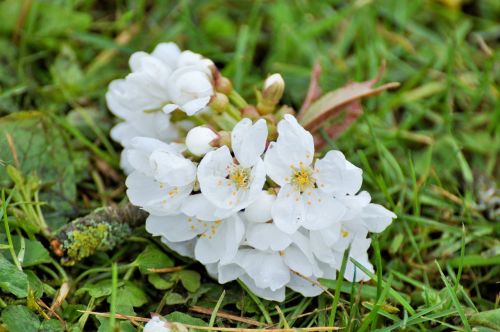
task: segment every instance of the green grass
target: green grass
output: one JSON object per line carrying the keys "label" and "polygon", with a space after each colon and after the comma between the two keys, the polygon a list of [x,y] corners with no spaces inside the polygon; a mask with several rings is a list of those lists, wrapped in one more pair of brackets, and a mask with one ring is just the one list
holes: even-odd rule
{"label": "green grass", "polygon": [[[461,8],[448,7],[442,2],[427,0],[322,1],[288,0],[262,1],[111,1],[51,1],[7,0],[0,3],[0,177],[2,192],[0,243],[0,330],[23,331],[74,329],[111,331],[111,326],[134,332],[134,325],[119,318],[118,314],[146,317],[159,308],[170,319],[194,325],[254,327],[246,323],[194,312],[191,306],[200,306],[258,321],[268,326],[312,327],[322,325],[341,327],[347,331],[389,331],[500,330],[500,228],[498,207],[500,168],[500,52],[500,4],[494,0],[465,1]],[[313,63],[319,61],[323,69],[321,85],[325,92],[353,81],[363,81],[374,77],[384,60],[388,64],[382,82],[401,81],[401,88],[364,101],[364,115],[328,147],[343,150],[349,160],[364,169],[364,188],[372,193],[373,200],[395,211],[399,218],[383,233],[376,237],[370,255],[376,269],[371,282],[360,284],[338,281],[323,281],[331,293],[311,299],[289,292],[284,303],[277,304],[256,298],[237,283],[220,286],[210,279],[201,266],[172,253],[139,227],[126,242],[114,250],[100,252],[73,266],[62,266],[49,248],[48,235],[39,235],[46,223],[52,230],[99,207],[125,201],[124,178],[118,167],[119,149],[106,135],[116,120],[107,110],[103,96],[110,81],[126,75],[128,58],[135,50],[151,51],[157,43],[171,40],[213,59],[246,99],[251,101],[255,88],[268,73],[281,72],[286,82],[285,103],[299,109],[306,92]],[[149,273],[148,268],[183,267],[171,273]],[[113,313],[110,318],[81,314],[81,310]],[[71,287],[66,295],[60,292],[67,281]],[[6,164],[19,169],[17,178],[12,167],[8,177]],[[58,298],[61,302],[52,310],[46,309]],[[496,187],[497,193],[488,197],[490,187]],[[8,270],[18,277],[9,280]]]}

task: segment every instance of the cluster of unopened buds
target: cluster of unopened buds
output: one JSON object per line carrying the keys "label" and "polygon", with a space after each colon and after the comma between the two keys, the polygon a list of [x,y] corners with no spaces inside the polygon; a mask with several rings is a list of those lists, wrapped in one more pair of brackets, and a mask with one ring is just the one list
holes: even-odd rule
{"label": "cluster of unopened buds", "polygon": [[[164,43],[157,46],[152,53],[138,52],[132,55],[129,62],[132,72],[124,78],[111,83],[106,97],[110,110],[124,120],[113,128],[111,136],[124,146],[121,164],[128,176],[126,182],[128,199],[149,213],[145,229],[153,235],[159,236],[166,245],[180,254],[191,257],[205,265],[209,273],[222,284],[239,278],[254,294],[266,299],[283,301],[287,287],[308,297],[322,293],[317,278],[335,279],[343,261],[344,252],[350,247],[349,257],[373,272],[367,252],[371,243],[368,232],[382,232],[396,215],[380,205],[373,204],[368,193],[360,190],[362,183],[362,170],[348,161],[341,151],[330,150],[321,158],[317,157],[313,136],[299,124],[291,107],[278,105],[284,90],[284,81],[279,74],[270,75],[265,81],[262,90],[258,91],[256,106],[249,105],[233,88],[230,81],[219,73],[212,61],[190,51],[181,51],[174,43]],[[368,276],[348,258],[344,277],[352,281],[369,280]]]}

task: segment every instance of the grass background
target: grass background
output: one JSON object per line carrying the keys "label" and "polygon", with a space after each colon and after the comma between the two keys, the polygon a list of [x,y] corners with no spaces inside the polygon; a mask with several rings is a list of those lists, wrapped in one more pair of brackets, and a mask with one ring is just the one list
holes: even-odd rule
{"label": "grass background", "polygon": [[[6,0],[0,3],[0,182],[4,190],[2,205],[4,227],[0,227],[0,278],[0,329],[14,331],[107,330],[136,330],[131,322],[82,314],[79,310],[119,313],[148,317],[151,311],[161,312],[173,320],[199,325],[255,327],[249,324],[196,312],[196,306],[225,311],[272,327],[338,326],[348,331],[373,330],[445,331],[500,330],[500,225],[499,221],[500,129],[499,76],[500,2],[493,0],[282,1],[52,1]],[[364,115],[341,137],[328,145],[341,150],[355,164],[364,169],[364,188],[372,193],[374,200],[397,212],[398,218],[386,232],[374,237],[371,258],[377,269],[373,281],[362,285],[324,280],[331,293],[310,299],[289,292],[286,302],[278,304],[253,298],[237,282],[221,287],[210,280],[201,266],[176,256],[140,228],[114,251],[101,252],[72,267],[62,267],[48,250],[48,236],[25,228],[33,220],[43,219],[54,229],[101,206],[119,203],[124,200],[124,177],[118,167],[119,147],[108,140],[107,133],[116,120],[107,110],[103,96],[110,80],[126,76],[128,56],[138,50],[151,51],[158,42],[172,41],[212,59],[245,97],[252,99],[254,89],[268,73],[280,72],[286,80],[285,103],[299,109],[306,92],[313,63],[318,60],[324,70],[320,81],[324,92],[335,89],[353,80],[362,81],[373,78],[384,59],[388,66],[382,82],[400,81],[401,88],[364,101]],[[150,274],[147,267],[182,266],[178,272]],[[4,166],[11,164],[19,169],[22,179],[14,182]],[[29,283],[29,293],[15,288],[20,279]],[[47,306],[64,298],[54,314]]]}

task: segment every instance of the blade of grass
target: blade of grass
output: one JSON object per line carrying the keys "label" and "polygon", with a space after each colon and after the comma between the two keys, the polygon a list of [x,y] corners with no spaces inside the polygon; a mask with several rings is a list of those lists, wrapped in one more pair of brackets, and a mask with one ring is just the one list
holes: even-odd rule
{"label": "blade of grass", "polygon": [[435,263],[439,271],[441,278],[445,285],[451,298],[452,302],[456,309],[461,319],[464,326],[467,331],[472,331],[468,321],[465,315],[465,314],[464,310],[457,297],[456,293],[449,283],[447,279],[443,273],[441,268],[438,262],[436,260]]}

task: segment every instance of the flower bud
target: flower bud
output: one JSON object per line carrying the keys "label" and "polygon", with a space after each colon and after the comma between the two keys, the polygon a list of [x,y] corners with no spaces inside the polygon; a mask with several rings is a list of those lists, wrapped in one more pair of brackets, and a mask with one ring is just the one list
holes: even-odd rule
{"label": "flower bud", "polygon": [[273,74],[266,79],[264,83],[264,87],[262,93],[262,97],[267,101],[275,105],[280,101],[283,95],[285,86],[285,82],[280,74]]}
{"label": "flower bud", "polygon": [[221,113],[225,111],[229,104],[229,100],[227,96],[221,93],[218,92],[213,95],[209,104],[210,107],[215,111],[219,113]]}
{"label": "flower bud", "polygon": [[283,95],[285,86],[285,82],[280,74],[273,74],[266,79],[262,92],[257,91],[257,96],[258,102],[257,107],[260,114],[268,114],[273,112],[275,107],[279,102]]}
{"label": "flower bud", "polygon": [[209,143],[218,138],[217,134],[214,131],[207,127],[199,126],[192,129],[188,133],[186,137],[186,145],[188,150],[192,153],[197,156],[202,156],[215,148]]}
{"label": "flower bud", "polygon": [[253,120],[257,120],[260,118],[260,114],[259,113],[255,107],[251,105],[249,105],[241,110],[241,113],[242,117],[249,118]]}
{"label": "flower bud", "polygon": [[272,219],[271,210],[273,204],[276,199],[276,196],[266,191],[262,191],[259,195],[257,199],[245,209],[244,214],[246,218],[249,222],[260,223],[264,223]]}
{"label": "flower bud", "polygon": [[213,147],[220,147],[225,145],[227,146],[231,146],[231,133],[226,131],[219,131],[218,133],[218,137],[214,140],[212,141],[210,145]]}
{"label": "flower bud", "polygon": [[220,76],[216,78],[215,83],[215,87],[218,92],[228,95],[230,94],[233,88],[231,81],[227,78],[222,76]]}

